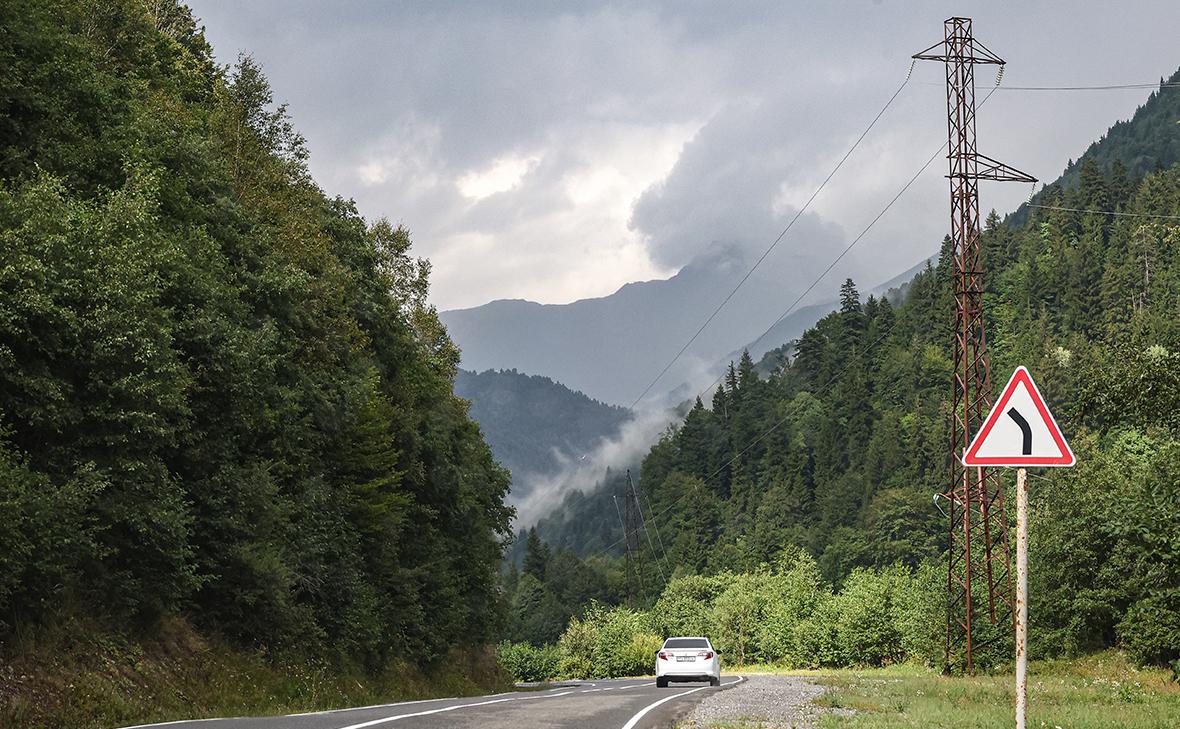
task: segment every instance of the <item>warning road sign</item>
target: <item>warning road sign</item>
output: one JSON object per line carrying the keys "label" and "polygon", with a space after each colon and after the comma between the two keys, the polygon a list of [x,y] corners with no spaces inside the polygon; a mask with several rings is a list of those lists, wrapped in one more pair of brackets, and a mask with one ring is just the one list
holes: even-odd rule
{"label": "warning road sign", "polygon": [[1012,467],[1051,466],[1066,467],[1075,465],[1075,458],[1027,369],[1021,365],[1015,371],[962,458],[965,466],[1008,466]]}

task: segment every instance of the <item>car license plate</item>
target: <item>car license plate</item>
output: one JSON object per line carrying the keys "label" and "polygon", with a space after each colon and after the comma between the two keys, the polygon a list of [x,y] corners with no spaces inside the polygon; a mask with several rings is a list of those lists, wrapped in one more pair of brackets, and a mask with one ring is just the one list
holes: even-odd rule
{"label": "car license plate", "polygon": [[677,656],[676,659],[677,662],[693,662],[696,658],[692,656]]}

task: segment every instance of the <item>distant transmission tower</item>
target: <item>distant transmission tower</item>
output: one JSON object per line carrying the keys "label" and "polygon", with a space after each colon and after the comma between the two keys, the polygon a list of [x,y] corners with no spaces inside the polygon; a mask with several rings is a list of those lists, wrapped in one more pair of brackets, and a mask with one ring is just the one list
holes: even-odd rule
{"label": "distant transmission tower", "polygon": [[[915,55],[913,59],[943,61],[946,69],[949,176],[951,196],[951,236],[954,254],[955,326],[950,488],[942,495],[949,505],[948,595],[945,657],[947,671],[960,648],[965,654],[965,671],[974,673],[974,654],[984,649],[987,643],[973,643],[973,626],[977,613],[984,613],[996,629],[993,636],[1004,636],[1014,621],[1013,591],[1002,483],[995,469],[965,468],[960,461],[964,450],[991,407],[992,385],[983,316],[983,263],[981,254],[978,180],[1036,182],[1033,177],[977,152],[974,64],[1004,65],[1004,61],[973,38],[971,18],[952,17],[944,22],[945,40]],[[975,605],[975,594],[983,595],[979,579],[987,580],[987,608]]]}
{"label": "distant transmission tower", "polygon": [[642,608],[646,601],[644,582],[642,547],[640,534],[642,515],[635,487],[629,469],[626,472],[625,514],[625,534],[627,554],[626,563],[628,597],[633,608]]}

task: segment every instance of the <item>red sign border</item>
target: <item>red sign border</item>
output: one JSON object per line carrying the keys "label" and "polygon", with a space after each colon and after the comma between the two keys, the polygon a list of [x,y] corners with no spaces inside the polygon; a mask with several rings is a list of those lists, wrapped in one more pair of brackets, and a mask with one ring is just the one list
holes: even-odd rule
{"label": "red sign border", "polygon": [[[1040,466],[1049,467],[1069,467],[1075,465],[1076,459],[1026,367],[1022,365],[1017,367],[986,420],[962,456],[962,463],[969,467],[999,466],[1014,467]],[[981,457],[976,454],[1004,411],[1006,406],[1020,383],[1025,384],[1040,415],[1062,455],[1052,458],[1041,456]]]}

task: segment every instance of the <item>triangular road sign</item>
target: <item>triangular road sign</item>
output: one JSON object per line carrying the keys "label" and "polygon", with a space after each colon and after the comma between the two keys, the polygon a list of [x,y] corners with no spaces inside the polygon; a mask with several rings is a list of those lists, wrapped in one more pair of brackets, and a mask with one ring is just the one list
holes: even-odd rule
{"label": "triangular road sign", "polygon": [[976,435],[963,455],[962,462],[967,466],[1005,466],[1014,467],[1047,466],[1067,467],[1075,465],[1075,458],[1027,369],[1023,366],[1018,366]]}

